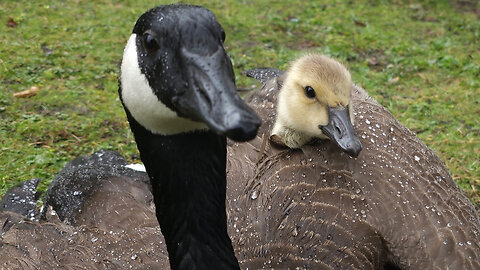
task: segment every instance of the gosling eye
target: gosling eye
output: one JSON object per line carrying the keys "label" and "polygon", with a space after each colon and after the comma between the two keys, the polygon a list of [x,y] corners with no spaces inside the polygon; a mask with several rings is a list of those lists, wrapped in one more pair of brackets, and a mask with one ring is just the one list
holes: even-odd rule
{"label": "gosling eye", "polygon": [[309,98],[315,98],[316,96],[315,90],[310,86],[306,86],[304,89],[305,91],[305,95]]}
{"label": "gosling eye", "polygon": [[144,33],[142,37],[142,45],[147,52],[148,53],[150,54],[155,52],[155,51],[159,49],[159,46],[157,42],[154,37],[150,34],[148,33]]}

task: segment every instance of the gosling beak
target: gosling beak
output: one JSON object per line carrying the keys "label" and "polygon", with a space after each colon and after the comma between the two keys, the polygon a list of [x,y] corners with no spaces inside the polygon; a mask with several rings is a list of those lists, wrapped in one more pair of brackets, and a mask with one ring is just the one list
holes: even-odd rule
{"label": "gosling beak", "polygon": [[206,123],[208,127],[218,134],[224,135],[236,141],[245,141],[253,139],[256,135],[259,127],[261,123],[260,119],[256,114],[238,95],[236,90],[235,79],[231,62],[223,47],[219,46],[217,49],[208,53],[201,53],[185,48],[181,49],[182,62],[190,90],[187,95],[179,100],[178,108],[185,114],[191,116],[197,120]]}
{"label": "gosling beak", "polygon": [[350,116],[348,107],[339,109],[328,107],[329,119],[329,123],[325,126],[319,126],[323,133],[327,136],[333,141],[344,151],[348,154],[353,157],[357,157],[362,149],[361,143],[356,133],[350,120]]}

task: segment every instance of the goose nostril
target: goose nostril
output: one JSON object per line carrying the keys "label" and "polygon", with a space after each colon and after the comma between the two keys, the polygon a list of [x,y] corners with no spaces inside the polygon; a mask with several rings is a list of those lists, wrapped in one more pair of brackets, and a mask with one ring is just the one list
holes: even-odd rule
{"label": "goose nostril", "polygon": [[343,133],[339,126],[335,126],[336,132],[339,134],[339,138],[342,138],[343,137]]}

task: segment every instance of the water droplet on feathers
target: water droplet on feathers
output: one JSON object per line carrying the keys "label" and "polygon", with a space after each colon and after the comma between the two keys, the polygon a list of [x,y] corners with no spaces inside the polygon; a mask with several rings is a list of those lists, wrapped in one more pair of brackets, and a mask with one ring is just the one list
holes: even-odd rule
{"label": "water droplet on feathers", "polygon": [[258,191],[254,190],[254,192],[253,190],[250,197],[253,201],[254,200],[258,198]]}

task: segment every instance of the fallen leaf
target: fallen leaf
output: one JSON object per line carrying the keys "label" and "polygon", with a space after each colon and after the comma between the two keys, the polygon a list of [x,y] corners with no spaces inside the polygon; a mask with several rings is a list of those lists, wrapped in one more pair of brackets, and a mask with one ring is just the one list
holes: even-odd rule
{"label": "fallen leaf", "polygon": [[33,85],[30,89],[23,91],[15,93],[12,95],[16,98],[27,98],[37,94],[40,90],[38,87],[34,86]]}
{"label": "fallen leaf", "polygon": [[7,21],[6,25],[7,27],[14,28],[19,25],[18,24],[17,22],[16,22],[11,18]]}
{"label": "fallen leaf", "polygon": [[398,76],[394,78],[393,78],[388,82],[392,84],[393,84],[399,81],[399,77]]}
{"label": "fallen leaf", "polygon": [[354,20],[355,25],[358,26],[362,27],[366,27],[366,23],[356,20]]}

